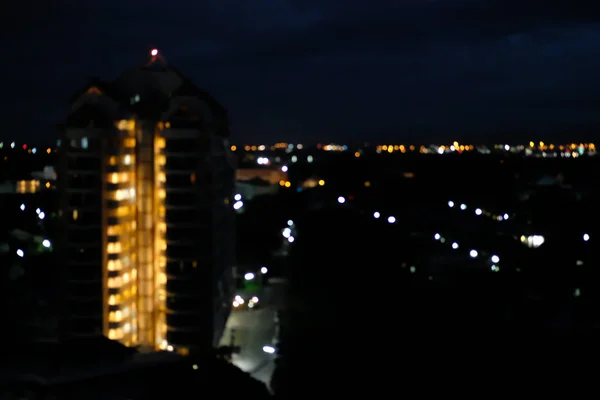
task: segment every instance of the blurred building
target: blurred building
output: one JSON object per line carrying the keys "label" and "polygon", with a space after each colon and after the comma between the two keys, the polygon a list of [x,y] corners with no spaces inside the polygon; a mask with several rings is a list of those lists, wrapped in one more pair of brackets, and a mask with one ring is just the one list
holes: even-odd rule
{"label": "blurred building", "polygon": [[288,181],[288,176],[287,172],[282,172],[280,169],[263,167],[264,168],[241,168],[237,170],[236,175],[236,180],[242,182],[251,181],[258,178],[263,180],[271,184],[276,185],[281,181]]}
{"label": "blurred building", "polygon": [[235,217],[231,206],[235,179],[235,163],[230,150],[227,111],[208,94],[197,87],[175,69],[167,65],[157,51],[153,50],[147,65],[130,69],[112,83],[94,80],[71,97],[69,115],[61,131],[61,146],[58,178],[61,197],[60,213],[63,229],[60,246],[65,265],[64,274],[63,335],[71,338],[101,334],[127,345],[181,351],[204,350],[218,342],[229,313],[234,286],[231,272],[235,261]]}

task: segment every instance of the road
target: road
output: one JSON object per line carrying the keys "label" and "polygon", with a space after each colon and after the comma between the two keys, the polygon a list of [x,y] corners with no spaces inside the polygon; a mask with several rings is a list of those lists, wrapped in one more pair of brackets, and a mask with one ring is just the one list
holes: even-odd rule
{"label": "road", "polygon": [[259,309],[232,312],[228,320],[220,345],[226,346],[231,344],[231,334],[234,329],[234,345],[240,346],[241,352],[233,356],[233,363],[242,370],[249,373],[256,379],[264,383],[268,386],[274,369],[274,355],[263,352],[263,346],[272,344],[274,339],[276,329],[275,324],[275,314],[277,310],[283,308],[283,295],[285,288],[285,283],[278,283],[268,286],[260,296],[262,305]]}

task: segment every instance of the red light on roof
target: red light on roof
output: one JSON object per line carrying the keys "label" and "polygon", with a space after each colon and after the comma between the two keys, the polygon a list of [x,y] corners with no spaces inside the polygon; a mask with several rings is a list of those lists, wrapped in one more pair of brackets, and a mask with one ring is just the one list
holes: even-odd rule
{"label": "red light on roof", "polygon": [[155,49],[152,49],[150,53],[152,57],[153,56],[154,57],[158,55],[158,49],[154,48]]}
{"label": "red light on roof", "polygon": [[24,151],[25,150],[27,149],[27,145],[25,144],[24,143],[22,147]]}

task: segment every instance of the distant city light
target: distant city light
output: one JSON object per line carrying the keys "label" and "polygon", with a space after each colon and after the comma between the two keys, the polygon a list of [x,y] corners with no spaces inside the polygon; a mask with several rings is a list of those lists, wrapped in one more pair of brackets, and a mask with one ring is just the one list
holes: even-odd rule
{"label": "distant city light", "polygon": [[26,207],[25,204],[21,204],[20,208],[23,212],[24,211]]}
{"label": "distant city light", "polygon": [[469,254],[470,254],[470,257],[475,258],[478,256],[478,252],[475,250],[471,250]]}
{"label": "distant city light", "polygon": [[456,250],[457,248],[458,250],[459,246],[457,242],[453,242],[452,244],[452,248]]}
{"label": "distant city light", "polygon": [[238,202],[234,203],[233,208],[236,210],[238,210],[242,208],[243,206],[243,202],[241,201],[236,201]]}
{"label": "distant city light", "polygon": [[38,214],[39,215],[41,211],[41,209],[39,208],[36,209],[36,214]]}
{"label": "distant city light", "polygon": [[396,218],[394,216],[390,216],[389,218],[388,216],[388,223],[392,224],[396,222]]}
{"label": "distant city light", "polygon": [[296,239],[292,236],[290,236],[289,238],[288,236],[288,241],[289,243],[293,243],[295,240]]}
{"label": "distant city light", "polygon": [[494,255],[491,257],[491,261],[495,264],[497,264],[500,260],[498,256],[496,255]]}
{"label": "distant city light", "polygon": [[311,155],[307,156],[307,161],[308,163],[312,163],[313,161],[313,157],[314,156]]}
{"label": "distant city light", "polygon": [[253,273],[249,272],[244,275],[245,280],[248,280],[249,281],[254,279],[255,277],[255,275]]}
{"label": "distant city light", "polygon": [[535,235],[527,236],[523,235],[520,239],[522,243],[526,245],[531,248],[537,248],[544,244],[545,240],[544,236],[540,235]]}
{"label": "distant city light", "polygon": [[339,196],[338,199],[338,203],[343,204],[344,204],[346,200],[345,199],[343,196]]}
{"label": "distant city light", "polygon": [[290,228],[285,228],[282,232],[283,237],[285,238],[289,238],[291,236],[291,232],[292,233]]}
{"label": "distant city light", "polygon": [[435,233],[434,238],[435,240],[439,240],[441,237],[442,236],[438,233]]}
{"label": "distant city light", "polygon": [[375,212],[373,215],[375,219],[376,219],[380,218],[380,214],[379,212]]}
{"label": "distant city light", "polygon": [[257,160],[257,164],[262,165],[268,165],[270,162],[268,158],[266,157],[259,157]]}
{"label": "distant city light", "polygon": [[281,169],[282,171],[283,172],[288,172],[288,167],[284,165],[284,167],[283,165]]}
{"label": "distant city light", "polygon": [[479,208],[478,207],[475,211],[475,214],[479,216],[480,215],[481,215],[483,211]]}
{"label": "distant city light", "polygon": [[449,201],[448,204],[449,207],[452,208],[454,207],[455,203],[453,201]]}
{"label": "distant city light", "polygon": [[287,223],[288,226],[292,227],[294,224],[293,220],[288,220]]}
{"label": "distant city light", "polygon": [[47,248],[50,248],[51,244],[51,243],[48,239],[44,239],[42,242],[42,245]]}
{"label": "distant city light", "polygon": [[504,220],[508,220],[509,219],[509,215],[506,213],[503,215],[504,219]]}
{"label": "distant city light", "polygon": [[587,233],[583,235],[583,239],[585,242],[589,241],[590,238],[589,233],[588,235]]}
{"label": "distant city light", "polygon": [[234,196],[234,200],[236,201],[240,201],[242,198],[241,194],[237,194]]}
{"label": "distant city light", "polygon": [[24,258],[24,254],[23,250],[19,249],[16,252],[17,255],[22,258],[23,256]]}
{"label": "distant city light", "polygon": [[263,267],[265,266],[261,267],[261,272],[262,274],[266,274],[268,271],[267,267]]}
{"label": "distant city light", "polygon": [[158,55],[158,49],[154,48],[156,49],[152,49],[150,53],[152,57],[153,56],[154,57]]}
{"label": "distant city light", "polygon": [[45,214],[44,212],[40,212],[38,215],[39,219],[42,220],[45,218]]}
{"label": "distant city light", "polygon": [[466,204],[461,204],[460,207],[461,210],[466,210],[467,208]]}

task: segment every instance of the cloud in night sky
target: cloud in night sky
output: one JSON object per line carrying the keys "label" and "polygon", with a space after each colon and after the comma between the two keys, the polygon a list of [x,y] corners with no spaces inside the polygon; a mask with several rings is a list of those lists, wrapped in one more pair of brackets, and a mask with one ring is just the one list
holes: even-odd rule
{"label": "cloud in night sky", "polygon": [[600,88],[600,4],[575,0],[523,1],[431,1],[421,0],[356,2],[333,0],[253,0],[158,1],[154,0],[90,1],[85,5],[71,0],[62,1],[59,9],[37,0],[27,0],[0,10],[12,23],[1,27],[0,43],[6,55],[0,71],[11,78],[4,84],[5,99],[14,98],[3,112],[8,127],[16,132],[3,132],[2,136],[17,134],[29,136],[53,135],[52,126],[67,114],[67,96],[85,83],[87,76],[113,77],[126,68],[143,61],[147,50],[154,45],[162,49],[167,59],[214,95],[230,110],[233,134],[243,141],[285,139],[358,139],[478,135],[527,130],[537,132],[560,130],[571,126],[600,124],[598,92]]}

